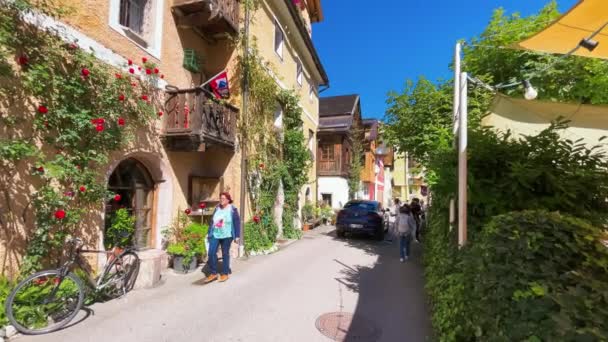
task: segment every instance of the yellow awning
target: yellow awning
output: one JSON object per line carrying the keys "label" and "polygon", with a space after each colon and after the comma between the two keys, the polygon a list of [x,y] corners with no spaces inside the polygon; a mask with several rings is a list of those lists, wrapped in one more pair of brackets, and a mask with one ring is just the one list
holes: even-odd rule
{"label": "yellow awning", "polygon": [[[590,105],[544,101],[531,101],[523,99],[509,97],[502,95],[497,95],[489,111],[482,120],[483,126],[490,126],[502,132],[509,130],[517,137],[524,135],[535,135],[549,126],[551,122],[559,117],[570,120],[569,127],[560,132],[561,137],[575,141],[581,139],[588,148],[605,143],[599,140],[604,136],[608,136],[608,106]],[[608,153],[608,146],[602,146],[601,150]]]}
{"label": "yellow awning", "polygon": [[608,15],[608,0],[582,0],[556,21],[542,31],[531,37],[517,44],[519,48],[540,52],[561,54],[565,54],[577,47],[579,43],[582,39],[587,38],[595,32],[602,28],[600,32],[592,38],[600,44],[592,51],[582,47],[579,48],[572,54],[580,56],[604,59],[608,59]]}

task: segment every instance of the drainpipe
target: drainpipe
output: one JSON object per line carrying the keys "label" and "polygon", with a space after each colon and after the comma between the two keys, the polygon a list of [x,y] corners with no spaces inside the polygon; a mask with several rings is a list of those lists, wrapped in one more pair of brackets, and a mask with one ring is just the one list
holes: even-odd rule
{"label": "drainpipe", "polygon": [[[246,136],[242,134],[240,143],[241,145],[241,178],[240,201],[241,214],[242,216],[240,227],[239,254],[239,258],[244,256],[244,240],[245,236],[244,232],[246,212],[247,176],[247,159],[246,155],[247,149],[247,143]],[[242,87],[243,87],[242,110],[241,112],[242,120],[245,120],[248,114],[249,81],[248,78],[247,70],[245,70]],[[249,50],[249,34],[250,14],[250,10],[248,6],[245,6],[244,38],[244,57],[246,61],[248,60]]]}
{"label": "drainpipe", "polygon": [[407,151],[405,154],[405,177],[404,175],[405,181],[405,190],[406,188],[405,199],[406,203],[409,202],[409,158],[409,154]]}

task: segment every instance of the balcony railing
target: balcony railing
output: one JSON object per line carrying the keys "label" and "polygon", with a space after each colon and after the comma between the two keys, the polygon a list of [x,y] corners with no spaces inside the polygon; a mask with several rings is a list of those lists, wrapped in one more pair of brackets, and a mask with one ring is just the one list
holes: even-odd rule
{"label": "balcony railing", "polygon": [[178,27],[197,28],[215,38],[226,38],[225,32],[235,37],[239,31],[239,9],[240,5],[238,0],[173,0],[173,11],[176,15],[176,22]]}
{"label": "balcony railing", "polygon": [[166,147],[171,150],[188,151],[202,151],[211,146],[217,145],[231,148],[235,148],[236,127],[239,109],[235,107],[218,101],[208,92],[199,88],[167,90],[165,109],[166,115],[163,135]]}
{"label": "balcony railing", "polygon": [[317,172],[319,176],[344,176],[344,177],[348,176],[348,170],[342,166],[339,160],[318,160]]}

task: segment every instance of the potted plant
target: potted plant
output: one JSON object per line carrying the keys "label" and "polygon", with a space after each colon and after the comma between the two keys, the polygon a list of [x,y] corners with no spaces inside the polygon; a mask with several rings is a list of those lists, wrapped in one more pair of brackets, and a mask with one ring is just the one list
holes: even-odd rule
{"label": "potted plant", "polygon": [[327,205],[323,205],[320,209],[320,213],[321,219],[324,225],[328,223],[328,222],[332,222],[333,216],[334,216],[334,212],[332,208],[331,207]]}
{"label": "potted plant", "polygon": [[167,253],[172,256],[174,270],[181,273],[188,273],[196,269],[198,265],[198,260],[204,256],[206,252],[206,248],[205,241],[208,229],[208,226],[190,221],[188,217],[180,212],[174,224],[162,232],[168,242],[167,249]]}
{"label": "potted plant", "polygon": [[129,214],[128,210],[123,207],[112,214],[111,219],[111,225],[106,230],[104,240],[104,245],[107,250],[112,250],[116,256],[123,252],[125,247],[132,245],[135,228],[135,217]]}
{"label": "potted plant", "polygon": [[314,207],[311,203],[307,201],[305,205],[302,208],[302,217],[304,222],[303,229],[305,231],[307,231],[311,229],[314,223]]}

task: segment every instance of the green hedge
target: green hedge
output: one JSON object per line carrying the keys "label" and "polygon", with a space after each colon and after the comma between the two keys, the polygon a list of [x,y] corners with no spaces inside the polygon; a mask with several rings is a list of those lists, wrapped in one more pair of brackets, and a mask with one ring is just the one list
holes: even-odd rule
{"label": "green hedge", "polygon": [[[586,221],[562,214],[542,211],[523,211],[497,216],[484,226],[476,239],[460,252],[453,248],[438,248],[444,243],[433,243],[429,249],[427,262],[432,266],[427,271],[429,292],[433,298],[434,312],[433,321],[442,341],[608,341],[608,248],[601,243],[603,231],[591,225]],[[445,229],[445,224],[439,220],[432,229],[431,237],[446,243],[454,234]]]}

